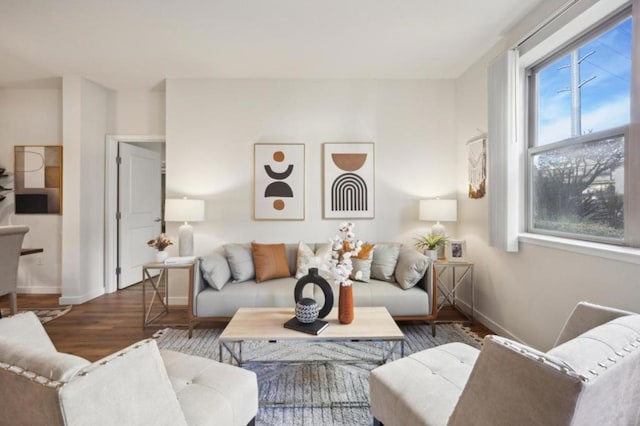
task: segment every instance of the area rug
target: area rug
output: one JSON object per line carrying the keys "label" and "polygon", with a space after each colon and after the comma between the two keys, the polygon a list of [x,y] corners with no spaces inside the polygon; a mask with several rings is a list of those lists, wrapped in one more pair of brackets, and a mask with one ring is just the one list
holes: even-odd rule
{"label": "area rug", "polygon": [[[370,362],[355,362],[367,358],[379,358],[382,348],[370,342],[332,343],[264,342],[248,342],[243,345],[243,359],[277,360],[285,362],[266,364],[249,362],[244,366],[258,375],[260,407],[256,421],[256,425],[314,425],[331,426],[346,425],[355,426],[372,424],[369,402],[369,371],[377,365]],[[464,342],[479,349],[482,340],[468,329],[459,324],[438,324],[436,337],[432,337],[429,325],[404,325],[400,327],[405,335],[405,355],[450,342]],[[169,349],[185,353],[219,360],[218,338],[223,329],[195,329],[192,339],[188,339],[186,329],[164,329],[155,334],[159,348]],[[326,361],[312,364],[295,364],[286,362],[300,359]],[[354,364],[339,364],[330,362],[337,359],[351,360]],[[224,362],[228,355],[223,354]]]}
{"label": "area rug", "polygon": [[[30,311],[35,313],[39,319],[42,324],[49,322],[62,316],[69,312],[72,309],[72,305],[65,306],[61,306],[53,308],[18,308],[19,313]],[[4,308],[0,310],[2,317],[10,316],[10,308]]]}

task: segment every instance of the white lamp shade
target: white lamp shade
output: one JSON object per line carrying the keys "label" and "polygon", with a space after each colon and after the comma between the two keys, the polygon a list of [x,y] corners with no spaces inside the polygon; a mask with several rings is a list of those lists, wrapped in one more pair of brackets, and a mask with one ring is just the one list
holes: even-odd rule
{"label": "white lamp shade", "polygon": [[420,200],[419,205],[419,219],[425,221],[434,221],[453,222],[457,221],[457,200],[450,200],[434,199],[432,200]]}
{"label": "white lamp shade", "polygon": [[170,222],[196,222],[204,220],[205,204],[204,200],[188,199],[165,199],[165,221]]}

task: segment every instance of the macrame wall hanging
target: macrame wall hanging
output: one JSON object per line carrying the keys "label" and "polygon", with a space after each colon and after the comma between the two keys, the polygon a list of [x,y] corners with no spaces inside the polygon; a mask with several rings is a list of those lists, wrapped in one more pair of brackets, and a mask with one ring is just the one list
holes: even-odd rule
{"label": "macrame wall hanging", "polygon": [[483,198],[486,192],[486,136],[482,135],[467,142],[469,154],[468,155],[468,171],[469,179],[468,194],[469,198],[474,199]]}

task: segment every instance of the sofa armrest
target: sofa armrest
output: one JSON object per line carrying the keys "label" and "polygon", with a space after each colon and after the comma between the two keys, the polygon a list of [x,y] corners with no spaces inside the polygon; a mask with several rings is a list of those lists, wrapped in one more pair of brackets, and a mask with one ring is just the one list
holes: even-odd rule
{"label": "sofa armrest", "polygon": [[153,339],[147,339],[136,343],[96,362],[78,372],[76,376],[59,389],[60,404],[65,424],[76,425],[158,425],[162,424],[173,425],[186,425],[186,421],[156,343]]}
{"label": "sofa armrest", "polygon": [[197,317],[197,306],[196,301],[198,294],[204,290],[208,285],[204,278],[201,268],[202,258],[198,257],[195,259],[194,270],[194,275],[192,283],[190,283],[189,293],[189,311],[193,317]]}
{"label": "sofa armrest", "polygon": [[580,335],[589,330],[622,316],[632,315],[634,313],[626,311],[593,304],[584,301],[578,303],[570,315],[562,329],[553,347],[555,347],[572,339]]}
{"label": "sofa armrest", "polygon": [[435,307],[434,302],[436,295],[436,290],[434,282],[433,269],[433,261],[429,259],[429,264],[427,269],[425,273],[422,278],[418,281],[417,285],[425,291],[428,295],[428,302],[430,310],[430,314],[434,315],[436,310]]}

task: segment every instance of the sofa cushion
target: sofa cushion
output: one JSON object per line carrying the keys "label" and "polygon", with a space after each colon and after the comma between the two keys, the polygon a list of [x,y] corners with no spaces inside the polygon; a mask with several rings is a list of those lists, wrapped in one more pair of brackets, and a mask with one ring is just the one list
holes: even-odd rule
{"label": "sofa cushion", "polygon": [[380,280],[391,282],[395,282],[394,273],[396,267],[401,245],[396,243],[383,243],[377,244],[373,253],[371,271],[371,277]]}
{"label": "sofa cushion", "polygon": [[298,246],[297,263],[297,267],[295,275],[296,280],[301,278],[309,273],[309,268],[317,268],[319,275],[326,279],[328,279],[331,275],[331,248],[330,244],[322,244],[317,247],[315,251],[305,243],[300,242]]}
{"label": "sofa cushion", "polygon": [[15,339],[0,337],[0,362],[6,363],[37,374],[48,379],[56,381],[68,381],[82,368],[90,365],[90,362],[83,358],[70,354],[54,352],[21,342]]}
{"label": "sofa cushion", "polygon": [[217,290],[221,290],[224,286],[231,278],[231,270],[227,261],[226,257],[219,253],[215,253],[203,258],[200,264],[203,277],[211,287]]}
{"label": "sofa cushion", "polygon": [[400,251],[395,272],[395,277],[397,282],[404,290],[415,286],[424,275],[428,267],[430,261],[428,257],[411,248],[403,247]]}
{"label": "sofa cushion", "polygon": [[251,246],[255,268],[256,282],[261,282],[276,278],[290,277],[290,273],[285,250],[285,244],[264,244],[252,243]]}
{"label": "sofa cushion", "polygon": [[227,258],[234,282],[243,282],[255,278],[255,270],[251,248],[248,244],[228,244],[224,246]]}

